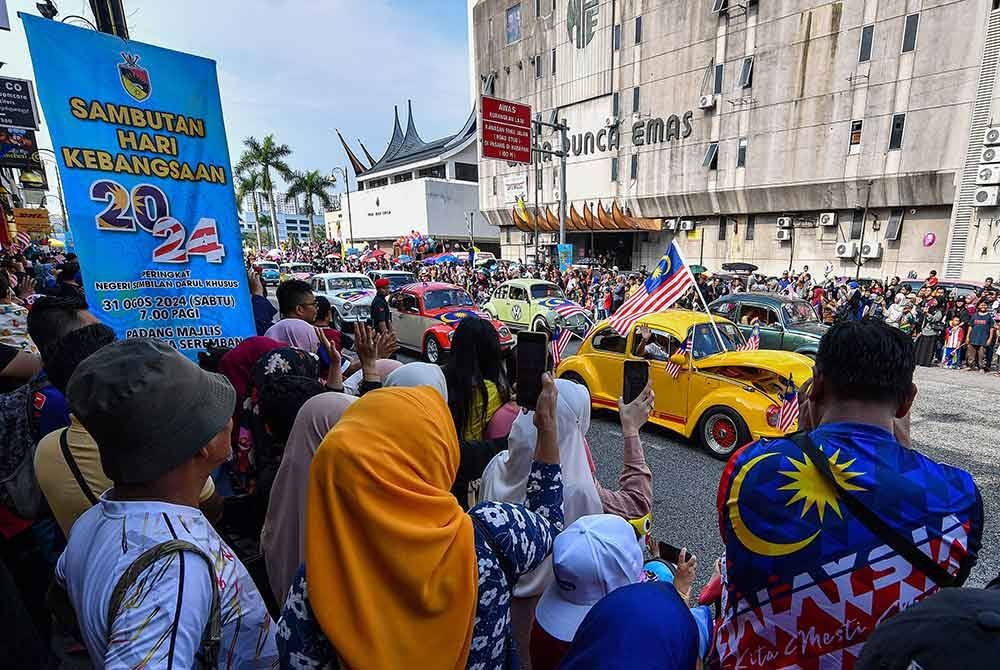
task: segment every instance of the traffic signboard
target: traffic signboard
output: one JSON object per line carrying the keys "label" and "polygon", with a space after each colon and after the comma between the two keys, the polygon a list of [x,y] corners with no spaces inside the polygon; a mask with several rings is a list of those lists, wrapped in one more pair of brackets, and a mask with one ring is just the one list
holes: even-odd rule
{"label": "traffic signboard", "polygon": [[531,106],[485,96],[481,98],[481,117],[480,122],[482,150],[483,157],[517,163],[528,164],[532,163]]}

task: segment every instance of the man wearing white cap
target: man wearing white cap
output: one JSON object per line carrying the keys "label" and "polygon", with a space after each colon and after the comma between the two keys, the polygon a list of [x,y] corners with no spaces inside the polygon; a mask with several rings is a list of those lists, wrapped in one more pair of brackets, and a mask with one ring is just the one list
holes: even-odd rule
{"label": "man wearing white cap", "polygon": [[551,582],[539,600],[535,613],[536,619],[531,633],[530,652],[533,670],[555,669],[569,649],[577,629],[593,605],[613,590],[640,581],[643,569],[643,553],[632,526],[620,516],[600,514],[580,517],[555,538],[553,549],[553,571],[556,579]]}

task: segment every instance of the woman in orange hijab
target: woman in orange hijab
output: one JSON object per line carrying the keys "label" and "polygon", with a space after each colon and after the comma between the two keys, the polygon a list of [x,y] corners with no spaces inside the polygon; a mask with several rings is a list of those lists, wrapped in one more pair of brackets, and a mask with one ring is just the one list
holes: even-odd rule
{"label": "woman in orange hijab", "polygon": [[450,491],[459,463],[459,444],[450,412],[439,392],[429,387],[386,388],[371,392],[353,404],[325,437],[310,467],[306,524],[306,559],[290,590],[277,631],[282,667],[337,667],[393,670],[418,664],[429,669],[520,667],[510,631],[510,590],[519,577],[539,565],[550,552],[554,537],[562,528],[562,490],[555,417],[557,394],[554,382],[546,375],[534,420],[539,432],[525,506],[488,501],[465,514]]}

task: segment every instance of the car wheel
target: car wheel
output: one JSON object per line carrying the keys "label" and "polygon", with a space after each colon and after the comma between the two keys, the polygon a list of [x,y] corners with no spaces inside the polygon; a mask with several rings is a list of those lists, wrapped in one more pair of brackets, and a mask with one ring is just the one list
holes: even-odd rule
{"label": "car wheel", "polygon": [[538,316],[540,317],[536,317],[532,323],[531,330],[535,332],[542,332],[549,333],[551,332],[546,321],[544,317]]}
{"label": "car wheel", "polygon": [[564,379],[573,382],[582,386],[589,391],[589,388],[586,383],[584,379],[578,374],[574,372],[567,372],[559,378]]}
{"label": "car wheel", "polygon": [[699,422],[697,430],[700,441],[713,457],[725,461],[740,447],[750,442],[751,436],[745,422],[738,413],[727,407],[715,406],[706,411]]}
{"label": "car wheel", "polygon": [[440,346],[436,338],[432,335],[425,336],[423,351],[424,357],[426,361],[433,364],[437,364],[441,363],[443,356]]}

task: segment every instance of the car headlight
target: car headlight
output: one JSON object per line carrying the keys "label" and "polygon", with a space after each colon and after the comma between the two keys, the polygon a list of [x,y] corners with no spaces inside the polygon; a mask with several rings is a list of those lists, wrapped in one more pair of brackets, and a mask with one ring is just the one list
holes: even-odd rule
{"label": "car headlight", "polygon": [[503,326],[498,331],[501,338],[506,338],[510,337],[510,333],[509,329],[505,326]]}
{"label": "car headlight", "polygon": [[350,312],[353,310],[353,306],[350,302],[346,302],[343,304],[343,308],[345,312]]}

